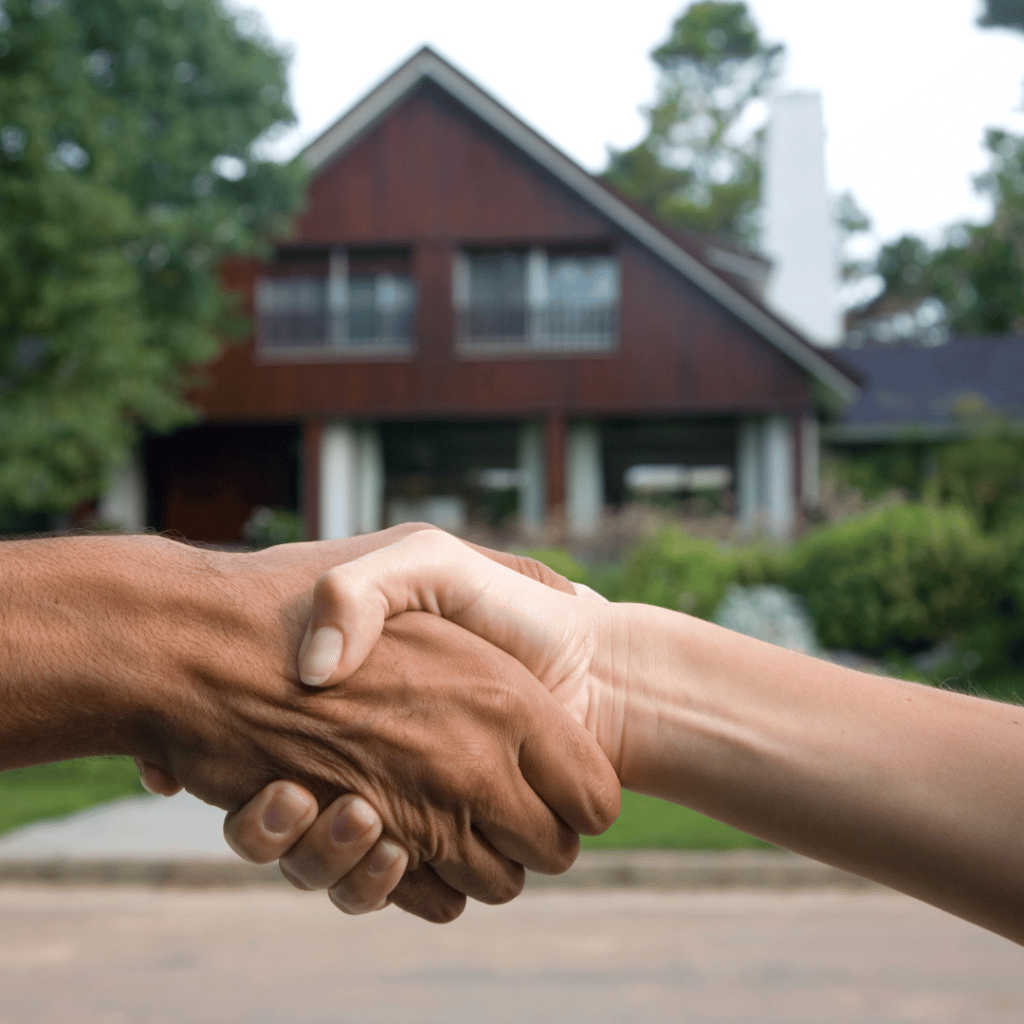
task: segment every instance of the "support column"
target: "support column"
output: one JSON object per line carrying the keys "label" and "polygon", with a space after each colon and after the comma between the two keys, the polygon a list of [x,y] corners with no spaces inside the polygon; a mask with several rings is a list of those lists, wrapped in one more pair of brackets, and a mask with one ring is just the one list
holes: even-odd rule
{"label": "support column", "polygon": [[337,539],[352,536],[356,531],[356,518],[358,506],[358,452],[356,431],[351,423],[335,421],[324,425],[320,447],[320,488],[319,501],[320,539]]}
{"label": "support column", "polygon": [[593,535],[600,526],[604,505],[604,478],[600,431],[598,425],[592,422],[576,422],[569,427],[567,445],[566,500],[567,528],[571,534],[579,536]]}
{"label": "support column", "polygon": [[142,533],[146,527],[146,497],[145,476],[139,446],[133,446],[125,462],[113,468],[108,475],[104,492],[97,504],[97,518],[103,522],[118,526],[129,533]]}
{"label": "support column", "polygon": [[527,422],[520,425],[517,443],[517,460],[519,475],[518,515],[521,527],[527,531],[539,530],[545,522],[545,497],[546,487],[544,451],[545,445],[544,425],[539,422]]}
{"label": "support column", "polygon": [[546,488],[546,512],[549,519],[559,520],[563,519],[565,508],[566,422],[564,415],[559,412],[549,413],[545,425],[545,466]]}
{"label": "support column", "polygon": [[763,452],[765,475],[765,526],[770,536],[777,539],[785,539],[792,536],[795,524],[795,449],[793,432],[790,417],[785,415],[772,415],[765,420],[763,438]]}
{"label": "support column", "polygon": [[763,507],[762,462],[762,420],[758,418],[747,418],[740,421],[737,442],[736,473],[736,515],[741,528],[746,533],[754,533],[760,524]]}
{"label": "support column", "polygon": [[359,453],[359,486],[358,490],[359,510],[357,526],[358,532],[365,533],[375,532],[382,529],[385,482],[385,473],[382,440],[379,427],[375,424],[366,424],[358,427]]}
{"label": "support column", "polygon": [[378,529],[382,515],[384,476],[379,430],[374,425],[356,425],[342,420],[324,424],[319,449],[319,539],[339,539]]}

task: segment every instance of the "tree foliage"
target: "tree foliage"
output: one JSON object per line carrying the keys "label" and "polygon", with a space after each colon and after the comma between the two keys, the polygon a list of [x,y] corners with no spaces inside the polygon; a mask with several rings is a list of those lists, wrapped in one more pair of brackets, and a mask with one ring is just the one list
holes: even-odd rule
{"label": "tree foliage", "polygon": [[667,224],[748,243],[756,239],[756,214],[760,199],[759,133],[750,124],[752,105],[765,92],[780,70],[783,46],[764,43],[745,3],[704,0],[691,4],[675,22],[668,38],[650,54],[660,72],[657,100],[646,112],[649,125],[647,135],[635,148],[611,152],[605,180],[650,209]]}
{"label": "tree foliage", "polygon": [[[971,335],[996,335],[1024,332],[1024,139],[1002,129],[988,129],[984,140],[990,156],[990,169],[975,180],[977,189],[992,199],[993,219],[987,224],[957,224],[948,230],[944,243],[933,247],[917,236],[904,236],[881,248],[874,267],[883,287],[875,298],[851,314],[852,333],[883,342],[933,333],[937,341],[946,331]],[[1024,31],[1024,0],[987,0],[979,24],[985,27],[1003,27]]]}
{"label": "tree foliage", "polygon": [[227,306],[217,280],[217,265],[227,254],[253,252],[299,198],[298,169],[259,159],[253,145],[273,127],[293,120],[286,96],[283,57],[252,28],[228,15],[218,0],[0,0],[0,387],[0,507],[59,510],[98,494],[107,468],[123,454],[137,428],[168,429],[193,415],[183,396],[196,377],[190,369],[216,354]]}

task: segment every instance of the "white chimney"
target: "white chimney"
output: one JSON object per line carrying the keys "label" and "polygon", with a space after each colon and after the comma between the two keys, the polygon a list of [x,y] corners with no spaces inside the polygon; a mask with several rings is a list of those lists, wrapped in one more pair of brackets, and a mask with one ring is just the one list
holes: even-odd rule
{"label": "white chimney", "polygon": [[785,94],[774,100],[768,128],[764,171],[765,253],[774,263],[766,294],[773,308],[821,345],[836,345],[841,337],[841,313],[838,300],[837,244],[825,172],[825,136],[821,96],[819,92],[801,91]]}

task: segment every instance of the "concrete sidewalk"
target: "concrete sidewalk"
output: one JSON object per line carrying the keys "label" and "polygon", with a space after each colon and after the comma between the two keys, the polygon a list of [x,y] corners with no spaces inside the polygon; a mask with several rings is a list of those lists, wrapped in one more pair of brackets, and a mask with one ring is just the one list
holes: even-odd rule
{"label": "concrete sidewalk", "polygon": [[[44,882],[54,884],[135,884],[180,887],[287,885],[275,865],[260,866],[243,863],[227,846],[222,836],[223,812],[183,793],[171,798],[140,796],[102,805],[62,819],[32,824],[0,838],[0,882]],[[872,888],[872,883],[847,873],[785,851],[739,851],[700,853],[665,851],[596,851],[582,853],[573,867],[561,876],[528,875],[528,889],[576,889],[635,888],[692,891],[735,888],[772,889]]]}

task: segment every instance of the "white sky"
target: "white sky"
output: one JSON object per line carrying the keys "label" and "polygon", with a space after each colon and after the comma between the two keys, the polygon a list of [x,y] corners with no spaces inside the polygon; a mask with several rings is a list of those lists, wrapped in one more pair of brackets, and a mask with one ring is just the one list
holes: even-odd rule
{"label": "white sky", "polygon": [[[886,239],[907,231],[932,235],[953,220],[984,217],[988,207],[972,191],[971,176],[986,167],[981,141],[985,125],[1024,126],[1019,109],[1024,71],[1024,36],[976,29],[977,0],[747,0],[766,38],[787,43],[786,87],[815,88],[823,92],[827,129],[829,179],[834,190],[851,189],[874,219],[877,238]],[[258,8],[272,36],[292,50],[291,88],[300,126],[282,143],[289,152],[310,140],[423,43],[428,43],[591,172],[604,167],[607,144],[625,148],[640,139],[645,124],[637,108],[653,98],[655,75],[647,52],[661,40],[687,0],[523,0],[501,5],[469,0],[243,0],[237,5]]]}

